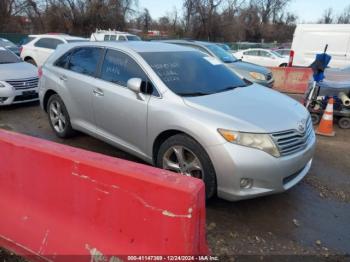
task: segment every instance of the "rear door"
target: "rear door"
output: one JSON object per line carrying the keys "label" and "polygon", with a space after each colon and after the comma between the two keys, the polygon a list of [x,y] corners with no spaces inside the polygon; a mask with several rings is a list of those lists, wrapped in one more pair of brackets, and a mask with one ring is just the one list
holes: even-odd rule
{"label": "rear door", "polygon": [[118,50],[108,49],[105,54],[104,60],[101,65],[100,79],[95,82],[93,101],[93,107],[97,130],[98,135],[119,147],[129,151],[143,155],[146,149],[147,133],[147,109],[150,95],[143,94],[143,99],[140,99],[134,92],[127,88],[127,81],[132,78],[141,78],[145,84],[149,82],[146,74],[136,61],[127,54]]}
{"label": "rear door", "polygon": [[58,84],[61,90],[60,95],[61,95],[69,113],[73,126],[77,126],[91,132],[95,132],[95,125],[92,107],[92,99],[93,89],[96,83],[96,72],[103,52],[103,48],[91,47],[80,47],[72,50],[69,55],[68,61],[65,61],[63,56],[61,64],[59,59],[55,66],[60,67],[57,72],[58,74]]}

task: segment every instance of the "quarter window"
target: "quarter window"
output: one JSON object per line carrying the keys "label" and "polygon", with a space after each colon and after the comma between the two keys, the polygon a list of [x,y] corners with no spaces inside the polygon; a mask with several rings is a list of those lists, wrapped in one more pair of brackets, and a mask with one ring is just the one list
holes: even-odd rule
{"label": "quarter window", "polygon": [[71,53],[72,52],[68,52],[62,56],[55,62],[55,66],[63,68],[66,68],[68,64]]}
{"label": "quarter window", "polygon": [[87,47],[85,48],[80,48],[75,51],[74,52],[71,56],[68,66],[68,69],[72,71],[90,76],[95,76],[96,69],[98,64],[101,52],[101,49],[92,47]]}
{"label": "quarter window", "polygon": [[52,50],[56,49],[56,48],[59,44],[63,44],[63,41],[59,40],[60,39],[48,38],[40,38],[34,45],[34,46],[42,48],[52,49]]}

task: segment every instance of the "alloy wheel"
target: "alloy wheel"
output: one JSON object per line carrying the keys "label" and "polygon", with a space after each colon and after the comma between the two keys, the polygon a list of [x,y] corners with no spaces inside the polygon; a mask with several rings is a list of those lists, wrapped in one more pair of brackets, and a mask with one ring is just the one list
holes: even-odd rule
{"label": "alloy wheel", "polygon": [[202,179],[203,177],[203,169],[199,159],[192,151],[187,148],[183,146],[177,145],[178,146],[173,146],[168,149],[165,153],[163,157],[163,169],[165,169],[179,173],[184,174],[182,175],[190,176]]}
{"label": "alloy wheel", "polygon": [[63,133],[65,129],[66,125],[66,118],[63,113],[60,103],[57,101],[53,101],[50,105],[49,112],[50,116],[50,120],[55,130],[59,133]]}

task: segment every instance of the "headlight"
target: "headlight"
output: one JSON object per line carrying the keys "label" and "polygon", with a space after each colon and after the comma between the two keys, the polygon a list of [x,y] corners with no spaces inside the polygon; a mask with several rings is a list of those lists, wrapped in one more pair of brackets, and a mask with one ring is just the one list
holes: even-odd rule
{"label": "headlight", "polygon": [[280,155],[279,151],[275,144],[271,138],[268,134],[262,134],[246,133],[233,131],[222,129],[218,129],[218,132],[229,142],[244,146],[245,146],[258,149],[263,151],[275,157],[279,157]]}
{"label": "headlight", "polygon": [[6,87],[5,86],[5,84],[0,81],[0,88]]}
{"label": "headlight", "polygon": [[257,80],[266,80],[266,79],[265,75],[257,72],[249,72],[250,76]]}

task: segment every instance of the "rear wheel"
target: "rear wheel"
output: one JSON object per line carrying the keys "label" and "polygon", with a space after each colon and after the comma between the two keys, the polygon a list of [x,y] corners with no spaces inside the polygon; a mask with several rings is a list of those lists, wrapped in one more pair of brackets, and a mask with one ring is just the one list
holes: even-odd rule
{"label": "rear wheel", "polygon": [[288,64],[286,63],[284,63],[279,66],[280,67],[287,67]]}
{"label": "rear wheel", "polygon": [[161,145],[157,155],[157,159],[156,163],[158,167],[179,173],[183,175],[195,177],[203,180],[205,184],[206,194],[207,199],[213,197],[216,192],[216,176],[214,168],[209,157],[202,146],[190,137],[184,134],[179,134],[169,138]]}
{"label": "rear wheel", "polygon": [[338,122],[339,127],[345,129],[349,129],[350,127],[350,118],[346,117],[343,117],[339,119]]}
{"label": "rear wheel", "polygon": [[48,106],[47,104],[49,122],[51,127],[58,137],[63,138],[67,138],[72,136],[76,133],[73,129],[70,122],[70,118],[67,111],[65,106],[61,98],[56,94],[50,97],[48,101]]}

